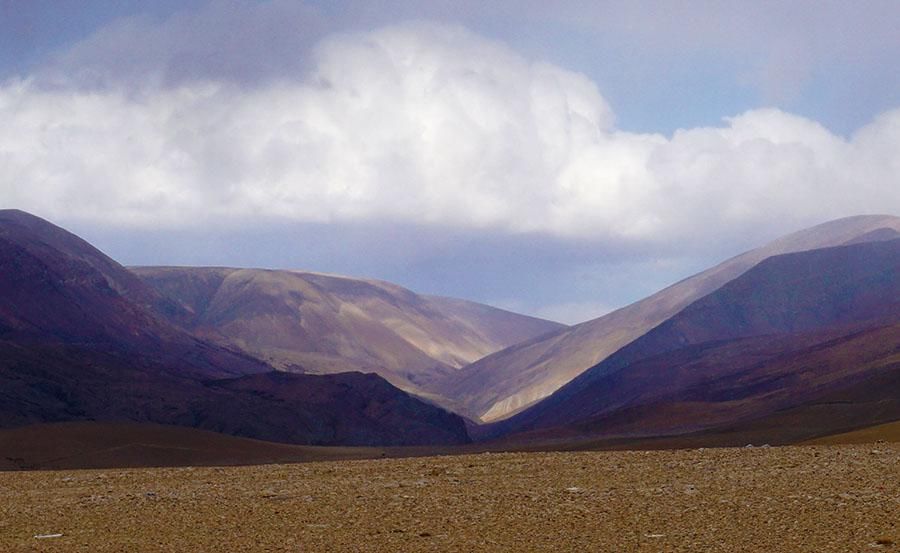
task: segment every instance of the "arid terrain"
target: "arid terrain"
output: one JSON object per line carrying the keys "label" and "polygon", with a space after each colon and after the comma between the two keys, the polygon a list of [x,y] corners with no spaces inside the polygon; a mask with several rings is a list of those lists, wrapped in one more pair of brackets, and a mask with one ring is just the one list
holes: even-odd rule
{"label": "arid terrain", "polygon": [[866,445],[743,448],[637,452],[516,453],[219,468],[184,468],[0,473],[0,551],[458,551],[739,551],[834,552],[900,550],[900,444],[871,443]]}

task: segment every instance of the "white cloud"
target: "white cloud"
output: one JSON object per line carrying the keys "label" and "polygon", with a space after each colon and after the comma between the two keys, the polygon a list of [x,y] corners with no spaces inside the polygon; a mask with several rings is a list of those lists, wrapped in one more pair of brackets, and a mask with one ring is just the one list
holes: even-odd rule
{"label": "white cloud", "polygon": [[254,89],[216,81],[187,81],[175,86],[92,90],[42,87],[29,79],[7,82],[0,89],[0,202],[61,220],[81,219],[115,225],[181,227],[211,223],[240,226],[264,218],[322,222],[395,221],[594,238],[619,238],[667,242],[706,236],[716,228],[723,237],[767,225],[786,228],[858,212],[900,212],[900,110],[886,113],[845,140],[815,122],[774,109],[755,110],[725,120],[722,127],[685,129],[672,136],[627,133],[616,128],[609,106],[589,78],[557,67],[525,59],[509,48],[456,27],[412,23],[364,33],[334,35],[319,43],[311,59],[312,69],[302,80],[270,81]]}

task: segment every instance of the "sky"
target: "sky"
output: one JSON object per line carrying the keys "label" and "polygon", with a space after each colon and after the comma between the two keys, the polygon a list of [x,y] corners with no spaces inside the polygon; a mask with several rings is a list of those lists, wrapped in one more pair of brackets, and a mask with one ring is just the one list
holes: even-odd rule
{"label": "sky", "polygon": [[67,227],[124,264],[213,265],[305,269],[389,280],[423,293],[456,296],[574,324],[595,317],[778,236],[835,218],[858,214],[900,212],[900,2],[561,1],[267,1],[0,0],[0,207],[24,209]]}

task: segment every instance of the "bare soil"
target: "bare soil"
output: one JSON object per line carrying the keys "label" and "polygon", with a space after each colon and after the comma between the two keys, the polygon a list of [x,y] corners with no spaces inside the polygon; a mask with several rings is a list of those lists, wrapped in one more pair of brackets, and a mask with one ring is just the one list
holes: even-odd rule
{"label": "bare soil", "polygon": [[868,427],[849,432],[824,437],[809,441],[808,444],[817,445],[856,444],[869,443],[878,441],[893,442],[900,442],[900,421]]}
{"label": "bare soil", "polygon": [[0,473],[0,551],[86,551],[561,551],[774,551],[797,552],[900,551],[900,444],[613,452],[513,453],[219,468],[170,468]]}

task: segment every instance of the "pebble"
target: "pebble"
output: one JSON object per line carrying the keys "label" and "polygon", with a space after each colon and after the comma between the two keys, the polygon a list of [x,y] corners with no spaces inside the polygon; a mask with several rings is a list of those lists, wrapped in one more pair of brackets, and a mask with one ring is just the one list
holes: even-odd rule
{"label": "pebble", "polygon": [[[0,473],[0,552],[36,550],[35,538],[63,537],[57,544],[72,553],[110,553],[124,551],[291,551],[487,551],[661,551],[835,553],[870,550],[899,551],[896,534],[900,520],[900,444],[861,446],[773,447],[636,452],[509,453],[483,455],[218,468],[80,471],[68,486],[59,483],[73,473],[35,472]],[[136,501],[147,496],[166,499]]]}

